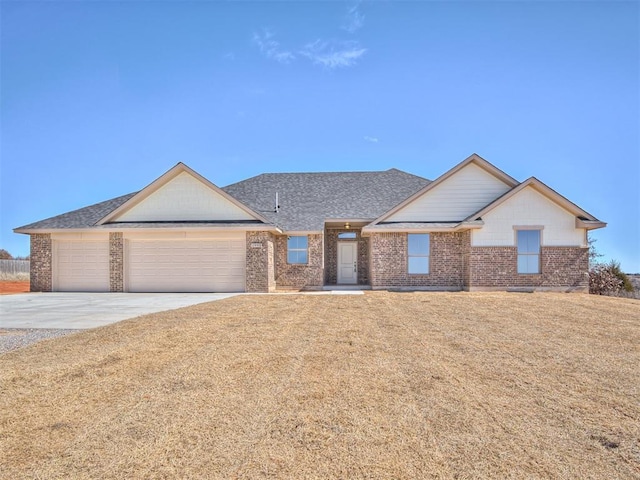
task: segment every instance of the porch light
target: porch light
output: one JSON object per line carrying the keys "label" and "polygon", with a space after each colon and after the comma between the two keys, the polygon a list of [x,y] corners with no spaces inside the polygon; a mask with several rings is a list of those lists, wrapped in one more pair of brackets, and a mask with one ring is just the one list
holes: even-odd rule
{"label": "porch light", "polygon": [[347,222],[345,224],[345,229],[350,229],[350,224],[351,223]]}

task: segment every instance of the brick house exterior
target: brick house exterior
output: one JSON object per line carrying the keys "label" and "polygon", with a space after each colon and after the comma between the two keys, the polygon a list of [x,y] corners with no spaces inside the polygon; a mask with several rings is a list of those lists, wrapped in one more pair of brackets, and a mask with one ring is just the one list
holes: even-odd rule
{"label": "brick house exterior", "polygon": [[465,285],[463,274],[463,261],[464,263],[462,236],[460,233],[431,233],[430,255],[432,259],[429,274],[409,274],[407,266],[407,241],[408,235],[404,233],[378,233],[371,236],[372,250],[372,274],[371,285],[375,288],[398,288],[402,287],[434,289],[439,290],[461,290]]}
{"label": "brick house exterior", "polygon": [[519,182],[475,154],[432,181],[402,171],[263,174],[220,189],[182,163],[175,166],[143,190],[16,229],[31,236],[31,291],[239,291],[269,293],[282,289],[316,289],[341,287],[416,290],[542,290],[585,291],[588,287],[588,258],[587,231],[607,225],[534,178]]}
{"label": "brick house exterior", "polygon": [[[338,241],[343,242],[353,242],[357,244],[357,252],[358,256],[357,261],[358,269],[357,274],[357,285],[371,285],[370,274],[369,276],[370,262],[369,258],[370,252],[369,244],[371,240],[367,237],[363,237],[361,229],[348,229],[342,228],[326,228],[325,233],[325,254],[326,264],[324,280],[325,285],[338,285],[337,270],[338,255],[337,251]],[[339,234],[354,233],[355,239],[339,239]]]}

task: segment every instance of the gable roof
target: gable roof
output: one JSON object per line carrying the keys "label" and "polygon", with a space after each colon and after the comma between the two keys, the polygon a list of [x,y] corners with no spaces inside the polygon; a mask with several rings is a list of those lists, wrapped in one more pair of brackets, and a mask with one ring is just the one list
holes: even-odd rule
{"label": "gable roof", "polygon": [[[322,231],[326,219],[361,220],[369,221],[427,184],[429,180],[396,169],[374,172],[295,173],[278,173],[262,174],[220,189],[185,165],[180,163],[142,190],[16,228],[16,233],[30,233],[40,230],[103,228],[165,228],[190,226],[213,227],[219,224],[213,221],[195,222],[118,222],[118,216],[138,204],[182,172],[188,172],[252,215],[258,223],[275,225],[287,231]],[[241,226],[250,222],[222,222],[219,226]],[[275,192],[279,194],[280,210],[275,212]]]}
{"label": "gable roof", "polygon": [[[368,223],[429,183],[429,180],[393,168],[385,171],[361,172],[293,173],[267,173],[224,187],[224,191],[246,204],[283,230],[290,232],[319,232],[324,230],[324,225],[327,220],[360,221]],[[277,192],[279,208],[275,213],[275,198]]]}
{"label": "gable roof", "polygon": [[[161,188],[166,186],[180,175],[185,173],[200,182],[213,193],[218,195],[232,204],[245,214],[253,219],[267,223],[267,220],[259,214],[226,193],[211,182],[184,164],[180,162],[164,174],[109,213],[97,222],[96,225],[102,225],[111,222],[116,222],[122,216],[148,199]],[[178,220],[174,218],[166,218],[167,221]],[[197,220],[215,220],[202,218]]]}
{"label": "gable roof", "polygon": [[[576,228],[598,229],[606,225],[532,176],[521,184],[474,153],[433,182],[394,168],[385,171],[309,173],[269,173],[256,176],[220,189],[181,162],[141,191],[122,196],[14,229],[18,233],[35,233],[39,231],[70,229],[159,228],[250,228],[281,230],[285,232],[322,232],[327,222],[349,222],[367,225],[363,232],[371,231],[420,230],[456,230],[482,227],[482,216],[527,187],[531,187],[576,216]],[[475,164],[510,186],[510,190],[465,219],[454,222],[383,222],[388,217],[471,163]],[[215,193],[250,215],[253,220],[240,220],[220,221],[213,218],[200,221],[178,221],[168,218],[162,221],[130,222],[118,222],[118,216],[143,201],[174,178],[185,172],[191,175]],[[279,200],[279,209],[275,208],[276,192]]]}
{"label": "gable roof", "polygon": [[489,204],[465,219],[464,222],[471,222],[481,220],[482,216],[485,215],[510,199],[526,188],[531,187],[553,202],[566,210],[576,216],[576,228],[582,228],[593,229],[606,227],[606,223],[601,221],[572,202],[536,178],[531,177],[499,197]]}
{"label": "gable roof", "polygon": [[408,205],[421,198],[436,187],[444,182],[469,165],[473,164],[495,177],[509,187],[514,188],[519,182],[475,153],[470,156],[418,191],[403,201],[384,213],[373,221],[371,225],[376,225],[384,221],[401,210]]}

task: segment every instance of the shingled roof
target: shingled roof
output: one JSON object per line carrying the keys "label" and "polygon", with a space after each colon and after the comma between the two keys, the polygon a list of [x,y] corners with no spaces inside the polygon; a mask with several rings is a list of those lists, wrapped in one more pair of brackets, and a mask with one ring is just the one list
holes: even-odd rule
{"label": "shingled roof", "polygon": [[[263,216],[271,223],[285,231],[322,231],[326,219],[364,219],[373,220],[428,184],[429,180],[395,169],[385,171],[369,172],[296,173],[267,173],[224,187],[222,190]],[[20,227],[15,231],[30,230],[100,228],[113,228],[114,224],[109,223],[96,227],[98,222],[134,196],[136,192],[99,203]],[[126,224],[127,227],[158,227],[159,225]],[[277,191],[279,198],[280,210],[275,212],[275,195]],[[180,226],[173,223],[174,228]]]}
{"label": "shingled roof", "polygon": [[115,198],[49,218],[14,229],[16,230],[63,229],[71,229],[92,227],[102,218],[120,206],[136,194],[137,192]]}
{"label": "shingled roof", "polygon": [[[262,215],[284,231],[297,232],[322,231],[326,219],[360,219],[372,221],[428,184],[429,180],[393,168],[385,171],[361,172],[297,173],[267,173],[224,187],[223,190]],[[278,192],[279,208],[275,213],[275,196]]]}

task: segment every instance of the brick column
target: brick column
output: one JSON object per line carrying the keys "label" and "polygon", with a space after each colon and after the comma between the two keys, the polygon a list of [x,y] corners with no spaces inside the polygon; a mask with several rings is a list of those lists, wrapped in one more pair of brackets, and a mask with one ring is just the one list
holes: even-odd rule
{"label": "brick column", "polygon": [[52,292],[52,245],[51,234],[30,234],[30,292]]}
{"label": "brick column", "polygon": [[461,232],[461,250],[462,260],[461,258],[462,266],[462,286],[464,290],[469,290],[471,283],[470,257],[471,247],[471,233],[470,229],[465,231]]}
{"label": "brick column", "polygon": [[274,238],[273,234],[266,232],[254,232],[246,232],[246,292],[266,293],[275,291],[276,285],[275,283]]}
{"label": "brick column", "polygon": [[110,279],[110,292],[124,292],[124,249],[123,232],[109,232],[109,257]]}

